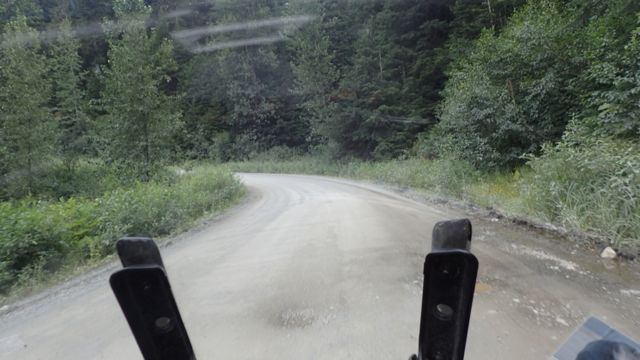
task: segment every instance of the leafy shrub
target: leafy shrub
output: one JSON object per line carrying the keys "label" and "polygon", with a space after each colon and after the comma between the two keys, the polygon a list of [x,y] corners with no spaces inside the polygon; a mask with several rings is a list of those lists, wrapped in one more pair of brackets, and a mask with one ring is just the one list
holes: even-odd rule
{"label": "leafy shrub", "polygon": [[203,167],[198,167],[187,173],[173,185],[166,185],[155,183],[138,183],[133,188],[116,190],[96,200],[99,210],[99,226],[105,252],[111,251],[114,242],[122,235],[148,234],[154,236],[166,235],[186,224],[190,221],[206,213],[223,209],[231,204],[242,192],[240,183],[236,180],[230,172],[219,169]]}
{"label": "leafy shrub", "polygon": [[32,199],[27,199],[14,203],[0,203],[0,260],[3,272],[0,291],[10,283],[16,280],[21,272],[27,270],[33,271],[35,265],[42,269],[49,270],[60,266],[66,256],[85,238],[96,235],[95,206],[89,202],[84,202],[73,199],[58,203],[39,202]]}
{"label": "leafy shrub", "polygon": [[583,120],[582,125],[603,136],[612,136],[629,139],[637,138],[640,134],[640,109],[638,105],[640,101],[640,12],[640,2],[629,3],[629,0],[617,0],[612,2],[618,6],[611,6],[608,16],[598,18],[589,28],[589,37],[600,40],[592,45],[592,49],[587,53],[589,66],[586,71],[581,82],[589,85],[592,89],[585,98],[584,109],[581,114]]}
{"label": "leafy shrub", "polygon": [[228,206],[242,194],[242,186],[230,172],[223,169],[207,167],[198,167],[178,178],[173,184],[155,182],[149,183],[137,183],[129,188],[113,190],[94,200],[75,198],[57,201],[38,201],[31,198],[16,202],[0,202],[0,293],[8,290],[17,282],[25,284],[40,272],[54,271],[69,262],[100,258],[112,252],[114,242],[123,235],[147,234],[154,236],[163,236],[183,227],[204,214],[221,210]]}
{"label": "leafy shrub", "polygon": [[440,122],[435,128],[435,136],[427,139],[435,142],[435,151],[441,155],[453,155],[469,161],[478,169],[512,168],[524,163],[523,155],[538,151],[543,142],[558,140],[561,136],[567,121],[567,114],[578,108],[580,96],[570,85],[580,68],[580,56],[576,55],[580,42],[577,30],[572,28],[571,15],[563,12],[556,1],[529,1],[527,5],[515,13],[507,27],[497,36],[487,29],[475,43],[468,57],[464,57],[452,66],[449,80],[443,93],[444,98],[440,106]]}
{"label": "leafy shrub", "polygon": [[[70,165],[62,161],[54,159],[45,164],[32,168],[33,176],[30,187],[27,186],[27,171],[17,171],[0,176],[0,199],[8,200],[13,199],[19,199],[29,196],[41,199],[54,199],[76,197],[98,197],[108,191],[124,187],[131,186],[140,180],[132,171],[116,163],[107,164],[97,159],[83,159]],[[154,181],[165,183],[170,183],[175,181],[173,174],[165,169],[160,169],[154,175]]]}

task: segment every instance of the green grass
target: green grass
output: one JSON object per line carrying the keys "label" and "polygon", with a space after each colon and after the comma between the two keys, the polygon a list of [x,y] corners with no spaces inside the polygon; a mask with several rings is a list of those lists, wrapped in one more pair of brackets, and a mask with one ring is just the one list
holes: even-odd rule
{"label": "green grass", "polygon": [[334,162],[315,157],[297,157],[287,160],[268,160],[237,162],[225,164],[231,171],[329,175],[376,182],[421,190],[484,207],[492,207],[507,216],[525,218],[535,222],[549,222],[573,231],[580,232],[633,256],[639,252],[640,244],[640,183],[629,180],[622,181],[620,174],[638,173],[635,162],[625,159],[614,161],[608,158],[600,159],[601,165],[594,165],[598,157],[585,154],[583,159],[591,171],[587,171],[575,158],[568,158],[564,154],[551,158],[537,158],[527,166],[512,172],[481,173],[468,164],[458,160],[430,160],[414,158],[380,162],[350,161]]}
{"label": "green grass", "polygon": [[529,162],[531,174],[521,182],[522,197],[528,211],[550,221],[560,223],[566,227],[597,234],[615,247],[627,249],[636,254],[640,248],[640,145],[633,141],[614,139],[582,139],[578,142],[568,136],[567,141],[546,149],[544,155]]}
{"label": "green grass", "polygon": [[200,217],[222,211],[237,201],[244,194],[244,188],[231,172],[219,166],[199,166],[171,181],[144,183],[135,183],[130,186],[109,191],[97,198],[75,197],[53,201],[46,201],[27,198],[17,201],[0,203],[0,293],[7,295],[19,289],[36,285],[58,271],[97,261],[114,252],[115,240],[124,235],[146,234],[156,237],[161,237],[185,229]]}

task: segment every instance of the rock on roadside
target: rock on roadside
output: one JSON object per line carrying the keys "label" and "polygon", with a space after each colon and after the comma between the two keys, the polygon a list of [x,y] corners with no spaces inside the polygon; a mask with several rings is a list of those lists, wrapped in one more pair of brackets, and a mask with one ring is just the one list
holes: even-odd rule
{"label": "rock on roadside", "polygon": [[609,259],[613,259],[617,257],[617,253],[610,247],[606,247],[601,253],[601,258]]}

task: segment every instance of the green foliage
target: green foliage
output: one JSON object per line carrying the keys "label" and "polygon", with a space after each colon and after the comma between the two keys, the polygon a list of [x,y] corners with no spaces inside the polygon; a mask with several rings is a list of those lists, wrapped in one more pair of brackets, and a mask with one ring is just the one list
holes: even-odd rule
{"label": "green foliage", "polygon": [[[224,13],[204,20],[200,25],[205,28],[229,26],[242,28],[237,31],[222,31],[203,36],[190,44],[193,53],[183,67],[180,76],[180,85],[186,95],[187,132],[182,148],[192,158],[246,159],[253,153],[263,151],[275,146],[304,147],[309,131],[308,121],[301,115],[297,105],[298,95],[293,92],[293,79],[287,46],[281,41],[289,30],[289,25],[280,29],[273,27],[257,27],[250,25],[243,29],[241,24],[268,19],[273,21],[284,15],[286,6],[284,1],[270,1],[260,0],[251,2],[239,7],[228,7]],[[215,149],[220,143],[220,132],[229,137],[227,149],[221,153]],[[251,44],[256,40],[260,45]]]}
{"label": "green foliage", "polygon": [[309,142],[313,144],[326,142],[328,134],[324,132],[325,126],[330,120],[335,109],[335,105],[328,101],[327,95],[333,92],[337,86],[340,75],[338,68],[335,63],[336,59],[335,50],[332,49],[332,42],[330,30],[335,27],[339,19],[336,14],[329,14],[330,9],[322,8],[328,5],[325,1],[317,4],[307,4],[308,7],[315,5],[313,11],[319,15],[303,29],[294,33],[291,38],[290,45],[292,52],[291,66],[294,77],[294,92],[301,97],[301,106],[310,120],[310,135]]}
{"label": "green foliage", "polygon": [[51,204],[40,202],[30,199],[26,199],[16,203],[0,203],[0,262],[4,271],[2,275],[4,282],[0,284],[0,291],[5,292],[11,284],[16,281],[22,271],[32,271],[34,266],[49,271],[60,266],[64,260],[64,256],[71,251],[84,237],[95,235],[95,205],[85,202],[79,202],[73,199],[63,203]]}
{"label": "green foliage", "polygon": [[[133,171],[140,179],[150,179],[166,161],[174,148],[172,142],[173,136],[181,126],[181,114],[177,107],[177,96],[164,92],[162,86],[172,79],[167,75],[176,65],[172,57],[173,46],[170,40],[157,37],[157,32],[152,29],[147,32],[144,28],[144,24],[151,10],[141,0],[122,0],[115,3],[116,18],[125,26],[121,33],[112,33],[109,42],[109,66],[105,71],[105,87],[101,99],[106,113],[105,122],[101,124],[103,139],[102,146],[109,161],[113,161]],[[105,28],[113,27],[106,23]]]}
{"label": "green foliage", "polygon": [[17,202],[0,202],[0,293],[6,292],[20,279],[29,279],[40,271],[51,272],[66,264],[97,259],[113,252],[115,240],[124,235],[147,234],[156,237],[166,235],[183,228],[202,215],[220,211],[234,203],[244,191],[241,185],[231,173],[220,168],[198,167],[176,179],[174,184],[152,183],[138,183],[130,188],[111,191],[94,200],[78,198],[47,202],[28,198]]}
{"label": "green foliage", "polygon": [[110,251],[115,241],[124,234],[150,234],[154,236],[166,235],[205,213],[220,210],[228,206],[237,198],[241,188],[237,180],[229,173],[219,169],[209,168],[196,168],[190,173],[182,176],[175,185],[166,185],[155,183],[147,184],[139,183],[130,188],[116,190],[98,199],[97,203],[100,210],[100,233],[105,235],[103,239],[105,251]]}
{"label": "green foliage", "polygon": [[[454,18],[451,25],[451,35],[454,40],[451,45],[457,46],[467,45],[478,37],[483,29],[491,28],[495,31],[499,31],[503,27],[508,24],[510,17],[514,11],[526,2],[526,0],[456,0],[452,7]],[[465,52],[463,48],[453,49],[456,50]]]}
{"label": "green foliage", "polygon": [[[303,97],[302,107],[311,119],[311,145],[326,144],[336,150],[336,156],[382,159],[403,157],[418,132],[424,130],[430,123],[445,77],[444,72],[445,64],[444,47],[452,14],[447,4],[408,0],[398,1],[380,1],[365,4],[325,1],[308,6],[318,15],[315,21],[295,34],[292,40],[293,57],[292,64],[296,82],[296,89]],[[345,51],[344,44],[349,41],[353,44]],[[363,19],[355,23],[354,18]]]}
{"label": "green foliage", "polygon": [[580,124],[600,136],[637,137],[639,123],[637,109],[638,42],[636,13],[640,10],[640,3],[628,0],[618,0],[604,3],[545,1],[531,1],[523,8],[516,12],[501,32],[485,31],[466,54],[453,63],[440,108],[440,122],[431,135],[421,137],[422,144],[416,147],[424,155],[448,154],[470,161],[475,167],[483,169],[511,168],[524,164],[526,154],[539,154],[543,143],[559,141],[569,118],[577,114]]}
{"label": "green foliage", "polygon": [[0,4],[0,24],[4,26],[19,17],[23,16],[26,22],[29,27],[37,27],[42,24],[44,12],[37,0],[14,0],[12,1],[6,1]]}
{"label": "green foliage", "polygon": [[[73,164],[73,168],[69,169],[69,164],[66,160],[56,159],[50,161],[47,165],[40,168],[34,173],[36,178],[33,184],[33,195],[41,199],[54,199],[75,197],[92,198],[100,197],[103,193],[119,188],[130,186],[136,182],[135,176],[127,176],[126,172],[116,166],[104,164],[100,159],[82,158]],[[165,175],[166,170],[157,175]]]}
{"label": "green foliage", "polygon": [[60,154],[71,171],[81,155],[88,153],[89,143],[89,118],[87,114],[88,104],[80,87],[82,80],[82,60],[78,53],[81,44],[72,32],[70,20],[64,19],[58,27],[59,39],[51,44],[50,53],[50,77],[53,91],[52,104],[53,115],[58,124],[59,130],[58,145]]}
{"label": "green foliage", "polygon": [[[490,176],[467,190],[470,198],[485,205],[500,204],[519,214],[536,217],[600,236],[620,248],[638,248],[638,182],[637,170],[640,151],[636,144],[640,127],[638,104],[640,65],[638,22],[639,2],[618,0],[610,2],[574,1],[531,1],[514,15],[500,33],[485,31],[469,51],[452,66],[440,112],[441,122],[428,134],[422,135],[414,149],[418,156],[429,158],[445,155],[468,160],[478,169],[514,168],[529,160],[528,169],[521,175]],[[565,124],[572,119],[570,128],[565,132]]]}
{"label": "green foliage", "polygon": [[468,57],[460,59],[453,67],[444,94],[444,100],[441,105],[440,118],[436,131],[440,139],[440,153],[454,153],[479,168],[489,169],[515,166],[524,162],[522,155],[538,152],[543,142],[559,140],[567,120],[567,115],[578,110],[580,94],[569,86],[572,80],[578,75],[581,68],[579,59],[576,54],[578,44],[575,40],[575,29],[570,26],[571,16],[564,13],[555,1],[532,1],[514,15],[509,23],[497,37],[486,31],[475,44]]}
{"label": "green foliage", "polygon": [[[55,125],[49,113],[47,106],[50,88],[47,78],[47,65],[45,57],[41,54],[37,32],[28,26],[25,16],[18,16],[6,25],[0,56],[0,79],[2,83],[0,90],[0,111],[3,115],[0,119],[0,198],[11,196],[17,197],[25,195],[33,188],[36,170],[44,164],[50,156],[55,138]],[[24,43],[11,40],[24,39]]]}
{"label": "green foliage", "polygon": [[611,43],[620,42],[614,35],[606,32],[611,31],[609,27],[605,27],[601,24],[597,24],[592,31],[605,39],[590,55],[592,64],[587,73],[585,80],[597,84],[596,89],[589,95],[583,125],[590,128],[594,133],[603,136],[611,135],[631,140],[640,137],[640,82],[640,12],[634,29],[620,29],[625,31],[619,38],[623,39],[630,38],[626,44],[618,44],[620,48],[613,52],[611,50]]}
{"label": "green foliage", "polygon": [[529,208],[546,219],[562,223],[570,227],[582,229],[602,236],[618,247],[639,247],[637,240],[640,232],[640,148],[636,142],[611,138],[597,138],[585,135],[577,124],[572,124],[561,142],[555,146],[546,147],[543,155],[528,162],[533,171],[532,176],[523,180],[523,196]]}

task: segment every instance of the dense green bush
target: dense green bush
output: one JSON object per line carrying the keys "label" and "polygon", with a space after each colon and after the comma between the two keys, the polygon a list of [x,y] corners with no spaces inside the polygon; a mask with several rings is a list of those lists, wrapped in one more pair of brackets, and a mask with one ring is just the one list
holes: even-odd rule
{"label": "dense green bush", "polygon": [[[594,37],[602,39],[589,53],[590,66],[585,75],[585,81],[593,84],[594,88],[589,94],[585,102],[585,109],[581,115],[582,120],[581,125],[600,135],[629,139],[637,139],[640,135],[640,79],[640,12],[637,17],[629,24],[630,16],[618,14],[613,20],[597,22],[589,29]],[[636,4],[633,10],[640,11],[640,4]]]}
{"label": "dense green bush", "polygon": [[[85,204],[73,200],[60,204],[50,204],[29,199],[14,203],[0,203],[0,267],[2,271],[0,289],[4,289],[18,278],[19,272],[32,270],[35,266],[48,268],[60,265],[61,257],[71,251],[80,236],[91,228],[92,219],[83,217]],[[81,224],[82,228],[78,228],[77,224]]]}
{"label": "dense green bush", "polygon": [[[132,171],[121,164],[115,163],[106,163],[98,159],[84,158],[72,164],[66,163],[58,159],[51,159],[47,164],[43,164],[32,170],[33,179],[29,188],[24,186],[27,180],[27,174],[23,171],[16,171],[0,177],[0,200],[20,199],[29,196],[40,199],[54,199],[76,197],[98,197],[108,191],[130,186],[141,180]],[[175,175],[166,169],[160,169],[155,174],[154,182],[169,183],[175,181]]]}
{"label": "dense green bush", "polygon": [[569,119],[576,115],[592,128],[604,134],[631,137],[638,137],[638,97],[640,44],[637,25],[640,2],[629,0],[620,0],[588,5],[583,1],[568,1],[543,0],[531,1],[514,13],[507,26],[498,33],[487,30],[475,41],[467,56],[458,58],[450,66],[449,79],[443,92],[443,100],[439,105],[439,122],[429,135],[421,136],[417,149],[421,155],[452,155],[469,161],[478,169],[514,168],[525,163],[526,154],[540,154],[542,143],[559,141]]}
{"label": "dense green bush", "polygon": [[422,139],[433,143],[436,153],[453,155],[467,160],[480,169],[492,169],[516,166],[524,162],[522,155],[537,152],[542,143],[560,139],[567,120],[567,114],[577,109],[580,94],[570,85],[580,68],[581,58],[576,55],[578,38],[572,25],[572,19],[556,1],[545,0],[541,1],[531,1],[523,8],[517,11],[500,34],[496,35],[491,31],[486,30],[475,43],[468,56],[459,59],[452,66],[449,80],[443,93],[444,98],[440,106],[440,123],[435,127],[433,136]]}
{"label": "dense green bush", "polygon": [[529,165],[533,171],[530,177],[524,178],[522,182],[523,200],[528,208],[533,212],[551,221],[559,222],[573,228],[585,230],[602,236],[618,247],[637,247],[640,236],[640,147],[637,142],[604,138],[596,138],[581,134],[573,126],[558,145],[546,148],[543,156],[530,160]]}
{"label": "dense green bush", "polygon": [[241,185],[230,172],[220,168],[198,167],[180,176],[173,184],[155,182],[149,183],[138,183],[129,188],[113,190],[96,199],[78,198],[56,201],[37,201],[32,199],[0,203],[0,292],[5,292],[21,278],[31,278],[23,274],[35,275],[40,271],[53,271],[68,263],[100,258],[112,252],[115,241],[123,235],[148,234],[154,236],[166,235],[189,224],[193,220],[207,213],[218,211],[230,205],[243,191]]}

